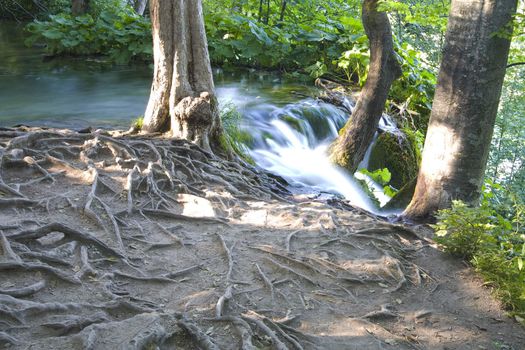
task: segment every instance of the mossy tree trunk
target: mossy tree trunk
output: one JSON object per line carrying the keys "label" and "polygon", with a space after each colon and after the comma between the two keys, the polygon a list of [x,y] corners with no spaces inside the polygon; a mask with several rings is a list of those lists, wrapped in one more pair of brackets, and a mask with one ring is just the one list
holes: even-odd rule
{"label": "mossy tree trunk", "polygon": [[430,218],[437,210],[450,206],[452,200],[456,199],[475,205],[479,200],[496,116],[510,47],[510,35],[496,35],[508,29],[517,6],[517,0],[452,0],[443,56],[422,158],[422,162],[414,195],[403,215],[408,218],[421,220]]}
{"label": "mossy tree trunk", "polygon": [[220,148],[220,140],[222,129],[218,112],[218,105],[215,92],[206,38],[201,0],[151,0],[150,5],[152,24],[154,60],[154,74],[150,97],[144,117],[143,132],[162,132],[169,131],[172,137],[184,139],[197,144],[209,151]]}
{"label": "mossy tree trunk", "polygon": [[367,80],[361,92],[354,110],[349,120],[340,132],[338,137],[330,147],[330,159],[336,164],[345,168],[352,173],[356,171],[359,164],[362,160],[378,126],[391,85],[402,73],[401,68],[395,56],[391,28],[387,14],[377,10],[379,0],[364,0],[362,6],[362,20],[370,45],[370,66]]}
{"label": "mossy tree trunk", "polygon": [[79,16],[85,14],[89,11],[89,4],[90,0],[72,0],[71,5],[71,11],[73,16]]}

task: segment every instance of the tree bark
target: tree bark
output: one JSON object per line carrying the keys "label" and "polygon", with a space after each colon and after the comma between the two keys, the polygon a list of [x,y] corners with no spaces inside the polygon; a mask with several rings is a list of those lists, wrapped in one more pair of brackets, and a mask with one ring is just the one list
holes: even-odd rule
{"label": "tree bark", "polygon": [[147,6],[148,0],[133,0],[133,2],[132,4],[135,11],[138,15],[143,16],[146,8]]}
{"label": "tree bark", "polygon": [[144,118],[143,131],[148,132],[170,131],[172,137],[184,139],[197,144],[209,151],[213,148],[219,147],[222,129],[219,117],[203,19],[202,4],[200,0],[152,0],[150,4],[152,24],[154,61],[154,74],[150,97]]}
{"label": "tree bark", "polygon": [[281,8],[279,21],[282,22],[284,19],[285,14],[287,5],[287,0],[282,0],[281,4]]}
{"label": "tree bark", "polygon": [[510,38],[495,34],[508,27],[516,10],[518,0],[452,0],[443,56],[430,120],[415,192],[411,202],[404,213],[405,217],[418,220],[430,219],[437,210],[450,206],[452,200],[461,200],[470,204],[478,204],[486,165],[506,67],[510,45]]}
{"label": "tree bark", "polygon": [[378,126],[391,85],[395,79],[401,76],[401,68],[395,56],[390,22],[386,13],[377,11],[378,0],[364,0],[362,7],[362,19],[365,30],[370,43],[370,66],[367,79],[358,99],[356,106],[349,120],[340,132],[338,137],[330,147],[330,159],[336,164],[347,169],[352,173],[356,171],[359,164],[362,160]]}
{"label": "tree bark", "polygon": [[259,3],[258,22],[259,21],[260,23],[262,19],[263,9],[263,0],[260,0]]}
{"label": "tree bark", "polygon": [[238,0],[234,0],[232,1],[231,12],[234,13],[242,13],[242,3]]}
{"label": "tree bark", "polygon": [[89,4],[90,0],[72,0],[71,7],[71,11],[73,16],[79,16],[87,13],[89,9]]}
{"label": "tree bark", "polygon": [[266,9],[266,13],[264,23],[268,25],[269,24],[270,12],[270,0],[267,0]]}

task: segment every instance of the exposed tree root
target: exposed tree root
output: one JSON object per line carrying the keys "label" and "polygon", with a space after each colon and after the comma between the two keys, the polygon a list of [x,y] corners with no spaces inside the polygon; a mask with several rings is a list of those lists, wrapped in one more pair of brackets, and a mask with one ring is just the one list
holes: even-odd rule
{"label": "exposed tree root", "polygon": [[395,318],[399,317],[399,315],[389,310],[387,306],[385,305],[381,305],[381,309],[377,311],[372,311],[362,316],[361,317],[361,318],[368,319],[380,319],[391,318]]}
{"label": "exposed tree root", "polygon": [[113,256],[121,258],[126,258],[123,254],[112,248],[97,238],[92,236],[91,234],[74,229],[60,223],[55,222],[32,230],[25,230],[9,235],[8,238],[15,240],[19,240],[24,241],[37,239],[43,237],[52,232],[60,232],[72,239],[87,244],[92,244],[102,251]]}
{"label": "exposed tree root", "polygon": [[23,198],[0,198],[0,208],[24,208],[28,207],[37,206],[38,202],[29,199]]}
{"label": "exposed tree root", "polygon": [[13,337],[6,333],[0,331],[0,344],[4,344],[19,345],[23,343],[17,339],[18,338]]}
{"label": "exposed tree root", "polygon": [[[414,257],[423,252],[416,249],[424,244],[410,228],[378,221],[377,217],[337,200],[296,203],[289,200],[282,181],[248,165],[222,160],[194,145],[182,141],[150,136],[114,136],[100,131],[89,134],[26,128],[0,132],[0,344],[6,343],[15,349],[28,347],[65,350],[80,346],[86,349],[116,348],[135,349],[254,349],[267,348],[296,350],[342,348],[351,343],[356,348],[382,348],[386,338],[378,335],[381,328],[373,322],[388,322],[389,330],[381,333],[396,340],[396,349],[410,349],[390,327],[405,327],[405,292],[425,291],[428,273],[415,264]],[[403,300],[390,309],[384,303]]]}
{"label": "exposed tree root", "polygon": [[11,262],[0,262],[0,271],[14,270],[29,271],[40,271],[50,275],[64,281],[75,284],[81,284],[81,282],[76,276],[71,276],[60,270],[48,265],[40,263],[24,262],[18,262],[15,261]]}
{"label": "exposed tree root", "polygon": [[86,327],[92,324],[101,323],[109,321],[109,319],[105,312],[100,311],[95,313],[95,314],[84,317],[85,316],[76,316],[72,315],[55,317],[52,320],[42,324],[42,326],[58,331],[58,335],[64,335],[72,332],[76,333],[80,331]]}
{"label": "exposed tree root", "polygon": [[46,284],[46,281],[40,281],[36,283],[29,286],[19,288],[5,289],[0,289],[0,294],[5,294],[14,297],[26,297],[34,294],[45,288]]}
{"label": "exposed tree root", "polygon": [[266,256],[266,260],[273,264],[279,268],[281,269],[289,272],[296,276],[300,277],[313,285],[317,286],[319,284],[318,283],[309,277],[304,274],[284,265],[271,258],[267,257]]}
{"label": "exposed tree root", "polygon": [[81,280],[84,276],[89,275],[94,276],[98,275],[94,268],[90,265],[89,261],[88,252],[87,248],[85,246],[81,246],[80,248],[81,268],[77,273],[75,276],[79,279]]}
{"label": "exposed tree root", "polygon": [[268,288],[270,290],[271,294],[272,302],[275,298],[275,290],[272,282],[266,275],[263,271],[258,264],[255,264],[256,268],[264,283]]}
{"label": "exposed tree root", "polygon": [[209,336],[205,333],[196,325],[190,321],[182,318],[178,321],[178,325],[188,333],[195,341],[200,347],[206,350],[220,350],[220,349]]}
{"label": "exposed tree root", "polygon": [[243,350],[254,350],[258,349],[252,343],[253,332],[249,324],[240,317],[232,316],[223,316],[219,318],[209,319],[210,321],[225,322],[231,322],[236,328],[241,338],[242,343],[241,348]]}

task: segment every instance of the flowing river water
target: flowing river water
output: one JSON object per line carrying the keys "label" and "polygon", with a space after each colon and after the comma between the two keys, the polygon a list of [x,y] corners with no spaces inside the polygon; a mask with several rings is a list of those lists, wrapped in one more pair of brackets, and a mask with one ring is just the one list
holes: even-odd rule
{"label": "flowing river water", "polygon": [[[353,177],[330,164],[326,155],[327,147],[348,118],[347,112],[313,98],[299,97],[315,95],[316,90],[313,86],[288,80],[271,73],[242,70],[231,71],[215,69],[214,74],[217,94],[222,105],[233,104],[242,116],[239,128],[248,133],[252,141],[247,152],[259,166],[283,177],[298,191],[310,194],[331,193],[342,195],[353,204],[373,212],[379,212],[379,208]],[[145,65],[117,66],[103,63],[95,59],[75,58],[57,58],[45,61],[42,49],[24,47],[23,27],[14,23],[0,23],[0,126],[10,126],[21,124],[79,129],[87,126],[127,128],[133,120],[144,112],[148,98],[152,75],[152,68]],[[380,203],[389,200],[377,190]],[[385,118],[382,123],[384,127],[393,127]]]}

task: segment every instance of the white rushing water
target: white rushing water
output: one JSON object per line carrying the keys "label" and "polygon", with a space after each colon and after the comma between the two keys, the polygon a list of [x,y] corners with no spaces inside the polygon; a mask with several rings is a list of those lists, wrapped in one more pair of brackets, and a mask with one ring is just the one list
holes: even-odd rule
{"label": "white rushing water", "polygon": [[[312,99],[307,99],[294,103],[286,104],[282,107],[265,103],[264,99],[257,96],[249,96],[242,94],[234,88],[217,89],[222,101],[232,101],[243,115],[242,129],[248,132],[253,137],[253,142],[248,150],[249,154],[259,166],[286,179],[292,186],[300,188],[305,187],[317,191],[338,194],[343,196],[354,205],[372,212],[380,212],[378,208],[354,177],[346,173],[331,163],[328,158],[327,151],[328,145],[338,136],[338,130],[345,124],[349,113],[332,105]],[[382,193],[378,185],[376,195],[382,205],[390,199]],[[395,128],[388,118],[382,118],[381,127],[385,129]],[[364,175],[358,174],[361,179],[369,180]],[[367,159],[361,165],[366,167]]]}

